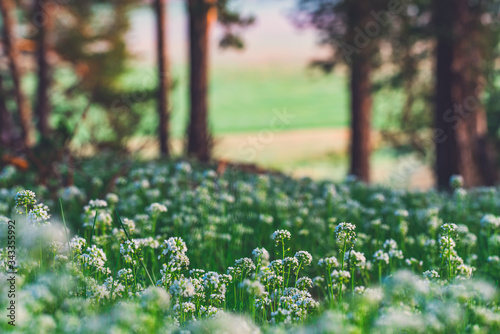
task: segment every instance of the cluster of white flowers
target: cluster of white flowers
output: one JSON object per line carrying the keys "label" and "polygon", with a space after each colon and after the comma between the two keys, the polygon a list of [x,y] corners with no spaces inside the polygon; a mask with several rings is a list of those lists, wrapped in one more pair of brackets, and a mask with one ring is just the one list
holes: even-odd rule
{"label": "cluster of white flowers", "polygon": [[277,246],[283,243],[287,240],[290,240],[291,238],[291,234],[288,230],[284,230],[282,229],[280,230],[276,230],[271,236],[271,237],[275,242],[276,246]]}
{"label": "cluster of white flowers", "polygon": [[283,266],[288,269],[292,272],[296,272],[296,270],[298,270],[300,264],[298,259],[295,257],[285,257],[285,258],[282,263],[283,263]]}
{"label": "cluster of white flowers", "polygon": [[17,193],[14,200],[15,202],[16,209],[19,214],[28,214],[29,211],[36,203],[37,202],[35,193],[33,191],[29,190],[22,190]]}
{"label": "cluster of white flowers", "polygon": [[117,279],[120,283],[124,283],[125,285],[129,285],[134,279],[134,275],[132,269],[128,268],[125,268],[118,270],[116,275]]}
{"label": "cluster of white flowers", "polygon": [[366,289],[364,286],[356,286],[353,291],[355,295],[363,295],[365,293]]}
{"label": "cluster of white flowers", "polygon": [[405,259],[405,262],[408,266],[413,267],[421,267],[423,266],[423,262],[422,260],[418,260],[415,258],[412,257],[410,258]]}
{"label": "cluster of white flowers", "polygon": [[472,277],[473,273],[476,269],[475,267],[471,266],[461,263],[456,268],[457,274],[457,278],[460,279],[469,279]]}
{"label": "cluster of white flowers", "polygon": [[[160,247],[160,244],[158,240],[154,239],[151,237],[146,237],[144,238],[140,238],[134,239],[140,246],[141,247],[148,247],[154,249],[156,249]],[[124,221],[124,226],[125,224],[125,219]]]}
{"label": "cluster of white flowers", "polygon": [[269,225],[273,225],[272,224],[274,220],[273,216],[264,214],[260,214],[259,216],[259,220],[264,223]]}
{"label": "cluster of white flowers", "polygon": [[109,205],[114,206],[119,203],[119,196],[113,193],[109,193],[105,195],[105,200]]}
{"label": "cluster of white flowers", "polygon": [[13,178],[16,173],[16,169],[14,166],[8,165],[4,167],[0,173],[0,181],[2,181],[6,182]]}
{"label": "cluster of white flowers", "polygon": [[154,312],[164,312],[168,311],[170,304],[170,297],[168,293],[162,288],[151,286],[146,289],[140,293],[140,304],[141,308]]}
{"label": "cluster of white flowers", "polygon": [[313,287],[313,282],[311,278],[307,277],[300,277],[296,282],[295,287],[301,290],[307,290]]}
{"label": "cluster of white flowers", "polygon": [[283,323],[298,322],[304,320],[307,316],[309,310],[317,308],[320,304],[312,298],[311,294],[307,291],[298,289],[299,288],[287,287],[283,292],[279,299],[279,306],[277,310],[271,313],[272,318],[271,322],[274,323],[285,322]]}
{"label": "cluster of white flowers", "polygon": [[384,251],[387,253],[390,258],[399,259],[403,259],[403,255],[402,251],[398,249],[398,246],[396,241],[392,239],[388,239],[384,242],[383,247]]}
{"label": "cluster of white flowers", "polygon": [[203,284],[208,295],[207,296],[210,300],[215,301],[219,304],[223,303],[225,299],[226,289],[226,285],[232,277],[229,275],[221,275],[216,272],[210,271],[202,275]]}
{"label": "cluster of white flowers", "polygon": [[486,229],[495,230],[499,229],[500,227],[500,217],[498,217],[492,214],[487,214],[483,216],[480,222],[481,226]]}
{"label": "cluster of white flowers", "polygon": [[243,258],[235,260],[235,264],[234,267],[229,267],[227,271],[227,274],[232,276],[235,280],[239,280],[241,278],[245,278],[249,276],[251,272],[253,272],[256,268],[255,264],[253,262],[250,258]]}
{"label": "cluster of white flowers", "polygon": [[446,236],[442,236],[439,238],[439,242],[440,248],[442,249],[443,255],[445,251],[446,252],[453,251],[456,246],[456,244],[452,237]]}
{"label": "cluster of white flowers", "polygon": [[456,234],[458,230],[458,226],[456,224],[452,223],[448,224],[447,222],[447,224],[443,224],[441,227],[443,233],[447,235]]}
{"label": "cluster of white flowers", "polygon": [[257,297],[261,297],[265,292],[265,286],[259,281],[254,281],[249,279],[245,279],[240,283],[240,287],[246,290],[248,294],[253,295]]}
{"label": "cluster of white flowers", "polygon": [[424,277],[429,280],[433,279],[440,278],[440,277],[439,273],[435,270],[428,270],[423,273],[423,275]]}
{"label": "cluster of white flowers", "polygon": [[400,219],[407,218],[409,216],[409,212],[407,210],[403,209],[397,209],[394,213],[395,217],[402,218]]}
{"label": "cluster of white flowers", "polygon": [[464,180],[462,176],[460,175],[452,175],[450,178],[449,183],[452,188],[454,188],[454,189],[463,187],[464,183]]}
{"label": "cluster of white flowers", "polygon": [[105,208],[109,205],[108,204],[105,200],[98,199],[94,199],[96,200],[90,200],[88,204],[89,205],[84,206],[84,210],[85,212],[89,212],[92,210],[103,208]]}
{"label": "cluster of white flowers", "polygon": [[153,203],[145,210],[149,213],[154,217],[159,215],[164,212],[166,212],[168,211],[166,206],[162,204],[158,203]]}
{"label": "cluster of white flowers", "polygon": [[382,250],[378,250],[374,253],[373,258],[374,260],[380,263],[382,263],[389,264],[389,260],[390,258],[389,254],[385,252]]}
{"label": "cluster of white flowers", "polygon": [[94,228],[94,221],[95,223],[95,230],[106,230],[112,226],[113,219],[111,214],[105,209],[90,209],[85,216],[84,221],[85,221],[83,225],[85,227]]}
{"label": "cluster of white flowers", "polygon": [[187,298],[191,297],[195,295],[195,288],[191,281],[191,279],[182,277],[178,279],[173,281],[169,289],[169,290],[172,295],[172,296],[177,298],[180,297]]}
{"label": "cluster of white flowers", "polygon": [[359,269],[364,269],[366,266],[366,258],[364,254],[353,250],[345,252],[344,261],[351,261],[351,265]]}
{"label": "cluster of white flowers", "polygon": [[188,174],[192,173],[192,169],[191,165],[187,162],[180,162],[176,164],[175,169],[179,172],[183,173]]}
{"label": "cluster of white flowers", "polygon": [[185,242],[179,237],[172,237],[162,243],[162,248],[165,248],[162,252],[163,255],[166,255],[170,253],[185,253],[187,252],[187,248]]}
{"label": "cluster of white flowers", "polygon": [[312,256],[309,252],[305,251],[298,251],[294,256],[302,266],[309,266],[312,262]]}
{"label": "cluster of white flowers", "polygon": [[35,204],[33,208],[29,211],[27,219],[28,219],[28,224],[37,227],[51,225],[48,221],[50,218],[49,210],[48,206],[45,205],[41,203],[37,204]]}
{"label": "cluster of white flowers", "polygon": [[83,254],[84,251],[86,246],[86,240],[80,237],[76,236],[71,239],[69,244],[70,248],[70,251],[77,255]]}
{"label": "cluster of white flowers", "polygon": [[327,268],[328,269],[339,267],[339,262],[336,257],[332,256],[332,257],[323,258],[318,261],[318,266]]}
{"label": "cluster of white flowers", "polygon": [[384,194],[380,193],[375,193],[371,195],[369,199],[371,202],[380,203],[380,204],[385,202],[386,200]]}
{"label": "cluster of white flowers", "polygon": [[91,245],[93,246],[87,248],[84,253],[77,256],[77,262],[85,268],[91,268],[97,272],[104,274],[110,274],[110,269],[105,266],[107,259],[105,252],[100,248],[95,245]]}
{"label": "cluster of white flowers", "polygon": [[255,248],[252,252],[253,258],[254,256],[254,261],[263,265],[267,265],[269,262],[269,260],[270,256],[268,251],[264,248]]}
{"label": "cluster of white flowers", "polygon": [[138,252],[140,244],[136,240],[132,239],[133,240],[126,240],[124,243],[120,244],[120,253],[123,257],[126,263],[134,265],[134,266],[137,265],[136,256]]}
{"label": "cluster of white flowers", "polygon": [[165,241],[161,246],[163,249],[162,254],[158,257],[159,261],[163,256],[168,258],[168,263],[162,265],[162,269],[159,271],[162,275],[161,279],[157,283],[166,287],[169,287],[171,283],[176,277],[180,277],[180,272],[188,267],[190,262],[186,254],[187,248],[184,242],[181,238],[177,237],[172,237]]}
{"label": "cluster of white flowers", "polygon": [[351,278],[351,275],[349,271],[343,270],[336,270],[336,269],[332,271],[331,276],[332,280],[337,283],[340,284],[345,284],[349,282]]}
{"label": "cluster of white flowers", "polygon": [[338,246],[342,248],[345,244],[347,248],[349,248],[353,246],[356,240],[356,233],[355,231],[356,227],[354,224],[342,222],[335,229],[335,236],[337,243]]}
{"label": "cluster of white flowers", "polygon": [[58,193],[60,198],[64,200],[65,201],[72,201],[74,200],[79,201],[83,201],[85,198],[85,193],[79,188],[73,185],[74,186],[70,186],[63,188],[61,188]]}

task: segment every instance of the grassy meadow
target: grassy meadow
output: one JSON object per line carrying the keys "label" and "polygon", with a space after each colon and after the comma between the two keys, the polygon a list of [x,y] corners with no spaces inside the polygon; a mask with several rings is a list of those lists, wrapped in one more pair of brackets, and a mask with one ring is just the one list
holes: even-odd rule
{"label": "grassy meadow", "polygon": [[498,291],[500,276],[500,222],[498,206],[500,194],[497,188],[463,190],[460,177],[452,178],[454,193],[414,192],[362,184],[351,178],[339,183],[281,176],[249,174],[230,167],[192,164],[186,161],[135,163],[123,174],[121,165],[111,157],[86,161],[77,173],[76,185],[60,189],[55,196],[44,187],[34,186],[32,191],[19,186],[21,176],[12,168],[5,168],[0,175],[0,217],[1,233],[0,266],[6,270],[0,274],[1,281],[11,280],[0,288],[0,308],[15,314],[15,327],[3,320],[1,331],[20,333],[339,333],[496,333],[500,331],[500,297]]}
{"label": "grassy meadow", "polygon": [[[257,65],[253,67],[226,66],[220,65],[211,69],[209,96],[210,114],[210,124],[215,137],[230,134],[258,132],[270,128],[274,112],[284,110],[290,115],[289,120],[279,125],[279,131],[326,128],[343,128],[349,126],[349,99],[346,74],[340,69],[332,74],[324,74],[316,70],[308,69],[306,64],[295,66],[289,65],[277,66]],[[175,84],[171,99],[172,105],[172,135],[178,139],[184,136],[188,115],[188,89],[187,69],[183,66],[177,65],[172,71]],[[390,110],[395,110],[401,105],[396,95],[382,92],[375,97],[374,124],[375,130],[389,121]],[[138,82],[153,83],[149,79],[155,68],[139,65],[124,78],[123,84],[132,86]],[[143,133],[147,133],[155,120],[154,105],[144,110],[149,122],[145,123]]]}

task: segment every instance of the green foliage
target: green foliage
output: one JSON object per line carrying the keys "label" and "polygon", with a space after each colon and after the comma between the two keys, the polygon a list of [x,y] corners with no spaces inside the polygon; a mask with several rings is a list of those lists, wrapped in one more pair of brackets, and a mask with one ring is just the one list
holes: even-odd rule
{"label": "green foliage", "polygon": [[[62,207],[68,222],[72,222],[73,237],[68,241],[65,227],[49,217],[48,207],[36,202],[32,192],[17,192],[15,170],[4,170],[0,176],[0,215],[16,218],[20,243],[17,249],[20,303],[31,315],[29,319],[20,316],[16,329],[2,323],[2,329],[30,332],[32,328],[42,331],[104,332],[111,328],[137,332],[161,332],[187,329],[197,332],[207,328],[241,332],[267,331],[348,332],[418,332],[445,333],[494,332],[500,329],[498,284],[500,277],[500,222],[498,206],[500,195],[495,187],[467,191],[461,188],[463,180],[458,176],[450,180],[455,193],[397,191],[382,187],[364,185],[351,178],[339,184],[278,176],[248,174],[232,169],[217,174],[215,167],[199,166],[180,161],[173,163],[138,163],[116,180],[110,193],[95,199],[106,187],[93,164],[94,181],[60,190],[62,206],[39,192],[47,205],[57,211]],[[0,252],[1,267],[8,269],[4,247]],[[2,288],[0,306],[9,302]],[[0,216],[2,232],[8,219]],[[229,313],[241,313],[244,317],[233,316]],[[17,208],[22,216],[13,213]]]}

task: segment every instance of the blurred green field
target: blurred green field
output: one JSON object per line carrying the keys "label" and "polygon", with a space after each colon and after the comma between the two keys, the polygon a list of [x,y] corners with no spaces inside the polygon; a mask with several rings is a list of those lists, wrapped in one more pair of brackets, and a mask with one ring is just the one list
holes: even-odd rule
{"label": "blurred green field", "polygon": [[[210,108],[209,113],[211,129],[216,136],[227,134],[257,132],[271,127],[271,121],[277,111],[285,111],[290,117],[289,122],[280,124],[280,130],[327,128],[342,128],[349,125],[349,100],[346,77],[341,71],[327,75],[301,67],[284,66],[280,67],[257,66],[250,68],[216,66],[211,70],[209,98]],[[188,111],[187,70],[182,66],[175,66],[172,73],[177,84],[172,93],[172,135],[177,138],[182,137],[186,128]],[[378,94],[375,101],[374,126],[379,129],[387,120],[388,112],[398,107],[398,99]],[[145,82],[144,77],[154,72],[154,68],[142,66],[130,71],[123,82],[131,87],[139,82]],[[156,129],[155,108],[152,104],[142,110],[146,117],[141,126],[140,133],[146,135],[151,134],[151,129]]]}
{"label": "blurred green field", "polygon": [[[294,67],[288,65],[269,67],[262,65],[252,67],[213,66],[210,87],[210,124],[216,138],[214,155],[215,159],[224,159],[246,163],[254,163],[260,166],[279,170],[298,177],[308,176],[317,179],[342,180],[348,172],[349,161],[348,156],[349,99],[346,74],[340,70],[328,75],[302,67]],[[172,71],[177,84],[172,93],[172,134],[174,138],[174,152],[182,154],[182,139],[185,132],[188,111],[187,70],[182,66],[175,66]],[[372,158],[373,170],[373,182],[388,184],[392,173],[398,170],[402,158],[393,151],[378,144]],[[390,115],[398,111],[402,101],[398,94],[381,91],[375,94],[373,120],[375,131],[390,123]],[[398,186],[426,189],[432,185],[428,166],[419,166],[399,182]],[[146,116],[140,126],[139,134],[150,138],[156,129],[155,106],[151,104],[143,111]],[[255,151],[256,155],[249,160],[242,148],[253,148],[249,141],[261,132],[274,134],[272,140]],[[144,77],[154,72],[154,68],[142,65],[129,72],[124,83],[131,86],[144,81]],[[280,129],[273,128],[271,123],[277,111],[285,111],[290,118],[288,123],[280,123]],[[146,145],[154,157],[157,153],[157,146],[153,141]]]}

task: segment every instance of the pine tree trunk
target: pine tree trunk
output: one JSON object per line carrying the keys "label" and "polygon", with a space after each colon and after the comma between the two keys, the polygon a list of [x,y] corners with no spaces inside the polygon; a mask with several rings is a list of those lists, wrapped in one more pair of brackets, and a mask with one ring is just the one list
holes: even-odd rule
{"label": "pine tree trunk", "polygon": [[446,111],[453,108],[453,101],[451,92],[452,82],[452,70],[451,66],[453,59],[453,36],[454,13],[452,9],[453,0],[435,0],[434,6],[435,14],[434,20],[435,20],[437,34],[436,63],[436,78],[435,123],[436,131],[435,135],[436,153],[436,174],[438,187],[442,189],[448,187],[450,177],[455,174],[459,174],[459,154],[457,144],[456,134],[452,124],[446,121],[444,115]]}
{"label": "pine tree trunk", "polygon": [[210,159],[211,139],[208,127],[208,103],[207,99],[208,87],[208,45],[209,29],[208,14],[212,5],[211,1],[205,0],[188,0],[189,22],[189,34],[190,80],[190,117],[188,129],[188,147],[187,152],[189,156],[193,156],[202,161],[207,161]]}
{"label": "pine tree trunk", "polygon": [[31,147],[34,139],[32,124],[32,120],[30,108],[28,101],[22,91],[21,84],[21,80],[19,52],[16,47],[16,42],[15,29],[16,25],[15,10],[15,2],[12,0],[0,0],[0,10],[3,22],[3,44],[9,63],[10,70],[14,88],[14,92],[22,131],[22,139],[24,147]]}
{"label": "pine tree trunk", "polygon": [[42,137],[48,137],[50,130],[49,126],[50,108],[49,92],[50,86],[50,68],[48,62],[48,37],[47,31],[50,27],[50,19],[51,13],[44,13],[44,0],[36,0],[34,14],[34,16],[38,30],[37,43],[37,50],[36,54],[38,67],[38,81],[36,106],[34,112],[37,118],[38,124],[37,122],[38,131]]}
{"label": "pine tree trunk", "polygon": [[3,87],[3,79],[0,73],[0,145],[5,146],[10,146],[14,142],[13,133],[13,124],[11,115],[6,105],[5,101],[6,93]]}
{"label": "pine tree trunk", "polygon": [[355,37],[357,33],[353,30],[354,28],[365,27],[366,23],[372,18],[369,16],[371,5],[370,0],[352,1],[348,14],[349,16],[349,26],[351,30],[348,38],[350,45],[354,45],[359,49],[359,53],[353,54],[351,59],[350,68],[351,118],[350,174],[355,176],[359,179],[366,182],[370,181],[371,134],[371,119],[372,107],[371,76],[372,70],[371,59],[374,49],[375,39],[366,45],[362,46],[356,44]]}
{"label": "pine tree trunk", "polygon": [[485,112],[480,102],[480,96],[482,92],[480,82],[483,75],[482,64],[482,51],[485,47],[482,43],[480,13],[468,6],[467,0],[436,0],[434,5],[437,34],[437,56],[436,105],[435,118],[436,134],[435,138],[436,148],[436,167],[437,184],[439,188],[444,189],[449,188],[449,180],[452,175],[458,174],[463,176],[465,187],[484,185],[492,185],[496,178],[492,155],[488,144]]}
{"label": "pine tree trunk", "polygon": [[155,0],[155,10],[157,18],[157,55],[159,79],[158,94],[158,106],[159,126],[158,131],[161,156],[166,157],[170,156],[169,142],[169,96],[170,82],[167,46],[167,0]]}
{"label": "pine tree trunk", "polygon": [[361,181],[370,182],[371,129],[371,111],[372,107],[371,90],[371,70],[370,59],[365,59],[361,58],[353,60],[351,71],[351,159],[350,174],[357,176]]}

